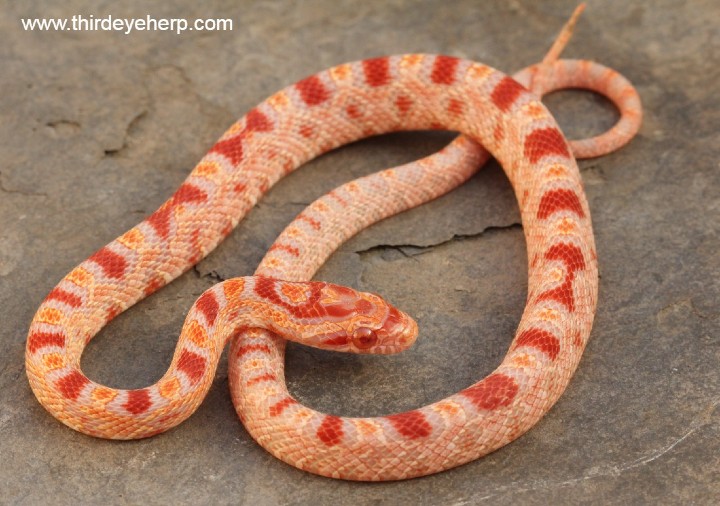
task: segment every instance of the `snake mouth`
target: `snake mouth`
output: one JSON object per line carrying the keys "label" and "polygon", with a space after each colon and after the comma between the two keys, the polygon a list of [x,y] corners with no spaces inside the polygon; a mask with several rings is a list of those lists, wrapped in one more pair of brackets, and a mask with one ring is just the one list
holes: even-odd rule
{"label": "snake mouth", "polygon": [[417,337],[419,331],[417,323],[414,319],[407,315],[407,324],[405,330],[401,336],[400,339],[401,344],[405,345],[408,347],[414,344]]}

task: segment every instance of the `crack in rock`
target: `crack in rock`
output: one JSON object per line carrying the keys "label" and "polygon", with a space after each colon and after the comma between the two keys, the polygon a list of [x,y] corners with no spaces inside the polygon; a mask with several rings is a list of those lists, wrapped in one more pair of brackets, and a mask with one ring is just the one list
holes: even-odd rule
{"label": "crack in rock", "polygon": [[225,281],[227,279],[222,276],[215,270],[211,270],[205,273],[204,274],[196,264],[192,269],[195,273],[199,279],[208,280],[212,281],[211,285],[221,282]]}
{"label": "crack in rock", "polygon": [[104,149],[104,155],[110,157],[116,157],[120,155],[122,151],[128,147],[128,139],[138,127],[138,125],[147,115],[149,111],[145,109],[133,117],[128,123],[125,128],[125,132],[123,136],[121,145],[116,148],[108,148]]}
{"label": "crack in rock", "polygon": [[454,234],[448,239],[436,243],[425,245],[419,245],[410,243],[404,244],[378,244],[365,249],[354,252],[362,257],[370,255],[381,253],[389,250],[399,252],[403,257],[410,258],[427,253],[437,248],[452,243],[476,239],[485,235],[503,231],[516,230],[522,230],[522,224],[518,222],[514,222],[510,224],[502,226],[489,226],[476,233],[466,234]]}

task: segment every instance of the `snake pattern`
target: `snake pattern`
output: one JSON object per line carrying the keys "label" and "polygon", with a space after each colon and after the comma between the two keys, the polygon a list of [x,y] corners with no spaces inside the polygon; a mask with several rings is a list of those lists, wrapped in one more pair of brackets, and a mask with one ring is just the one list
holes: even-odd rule
{"label": "snake pattern", "polygon": [[[641,106],[635,88],[617,72],[589,61],[558,60],[556,55],[511,77],[483,64],[450,56],[410,54],[364,60],[337,66],[304,79],[271,96],[234,124],[208,152],[173,196],[144,221],[92,255],[62,279],[41,304],[31,324],[26,347],[26,366],[31,388],[43,406],[67,426],[93,436],[117,439],[144,438],[166,431],[191,415],[209,390],[222,348],[230,341],[230,384],[234,405],[247,430],[268,452],[301,469],[330,477],[354,480],[395,480],[427,475],[471,461],[516,439],[534,425],[561,396],[577,366],[590,333],[597,300],[597,262],[589,210],[573,153],[580,157],[598,156],[621,146],[634,136],[641,121]],[[412,411],[374,418],[346,418],[320,413],[298,403],[286,390],[283,370],[285,339],[341,351],[379,353],[399,352],[412,344],[418,331],[412,319],[377,296],[326,283],[307,281],[342,242],[374,222],[444,194],[468,179],[492,155],[502,165],[517,195],[528,252],[528,302],[507,355],[492,374],[450,397]],[[112,318],[182,274],[214,249],[276,181],[307,161],[334,148],[365,137],[395,130],[450,129],[463,134],[441,152],[422,160],[350,182],[312,204],[296,218],[273,245],[254,276],[224,281],[204,292],[187,315],[169,370],[157,383],[143,389],[123,390],[97,384],[81,373],[79,360],[85,346]],[[569,144],[539,97],[544,93],[567,87],[586,87],[608,96],[621,111],[621,120],[605,136]]]}

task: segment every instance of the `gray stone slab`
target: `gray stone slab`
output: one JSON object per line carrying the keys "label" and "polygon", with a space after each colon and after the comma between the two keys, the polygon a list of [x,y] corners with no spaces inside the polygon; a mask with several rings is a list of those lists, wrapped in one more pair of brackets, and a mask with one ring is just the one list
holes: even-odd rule
{"label": "gray stone slab", "polygon": [[[720,496],[719,342],[720,256],[720,121],[719,108],[720,6],[716,1],[592,2],[581,20],[566,56],[594,59],[620,71],[638,87],[646,111],[640,136],[617,154],[581,163],[596,232],[601,275],[599,307],[592,336],[576,376],[556,406],[525,436],[487,457],[448,472],[406,482],[370,485],[335,481],[303,473],[271,457],[248,436],[232,410],[224,362],[207,399],[189,420],[164,435],[137,442],[107,442],[73,432],[47,414],[33,397],[24,374],[24,342],[31,317],[48,290],[77,263],[157,209],[231,122],[277,89],[331,65],[376,55],[410,52],[445,53],[475,59],[509,72],[538,60],[574,7],[574,2],[370,1],[331,0],[198,3],[182,0],[149,9],[144,2],[94,3],[72,0],[50,7],[43,2],[4,3],[0,11],[0,292],[0,456],[0,503],[19,504],[568,504],[714,504]],[[314,408],[345,415],[376,415],[423,405],[465,387],[495,368],[504,354],[522,310],[526,288],[525,250],[514,197],[500,168],[492,163],[464,186],[437,201],[377,225],[348,242],[323,268],[317,277],[379,292],[419,319],[422,334],[414,349],[392,358],[346,356],[290,345],[287,377],[293,394]],[[453,136],[443,133],[406,133],[369,139],[324,156],[280,182],[231,236],[197,268],[112,322],[89,346],[82,363],[89,377],[116,387],[140,387],[156,381],[167,367],[187,308],[217,278],[251,273],[272,241],[303,205],[346,180],[433,153]],[[231,17],[236,23],[232,32],[148,32],[132,34],[22,31],[20,18],[73,16]],[[563,92],[547,99],[570,137],[600,132],[616,119],[612,108],[592,94]]]}

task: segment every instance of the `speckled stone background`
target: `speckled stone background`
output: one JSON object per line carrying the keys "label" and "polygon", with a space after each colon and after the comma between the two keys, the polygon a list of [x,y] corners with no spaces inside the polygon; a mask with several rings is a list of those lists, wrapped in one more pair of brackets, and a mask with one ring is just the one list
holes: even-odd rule
{"label": "speckled stone background", "polygon": [[[232,410],[224,362],[207,399],[189,420],[164,435],[138,442],[108,442],[81,435],[56,422],[34,399],[24,374],[24,345],[28,323],[44,295],[77,263],[151,213],[176,189],[195,163],[236,118],[279,88],[334,64],[377,55],[410,52],[445,53],[479,60],[509,72],[539,60],[575,5],[573,1],[352,1],[174,2],[149,8],[142,2],[86,2],[71,0],[50,7],[39,1],[0,3],[0,398],[0,503],[7,504],[487,504],[716,504],[720,494],[720,309],[720,133],[720,4],[716,1],[593,1],[585,12],[566,56],[594,59],[620,71],[638,87],[647,113],[640,135],[620,153],[581,163],[596,232],[601,272],[599,307],[593,334],[577,373],[557,405],[527,435],[482,460],[430,477],[391,484],[363,484],[335,481],[303,473],[271,457],[249,437]],[[521,313],[526,291],[525,248],[514,197],[500,168],[492,163],[464,186],[444,198],[373,227],[343,246],[317,277],[381,293],[418,318],[422,332],[415,349],[396,357],[356,357],[291,346],[288,360],[290,390],[304,403],[340,415],[375,415],[418,407],[461,389],[491,371],[503,357]],[[156,381],[167,368],[185,313],[197,296],[218,279],[251,273],[277,234],[308,202],[349,179],[430,154],[449,141],[451,133],[400,133],[363,141],[324,156],[280,182],[217,251],[176,282],[115,320],[90,344],[82,363],[91,378],[118,387],[141,387]],[[233,32],[137,33],[23,32],[20,18],[73,16],[233,18]],[[591,93],[563,92],[546,99],[570,137],[599,133],[616,120],[614,109]]]}

